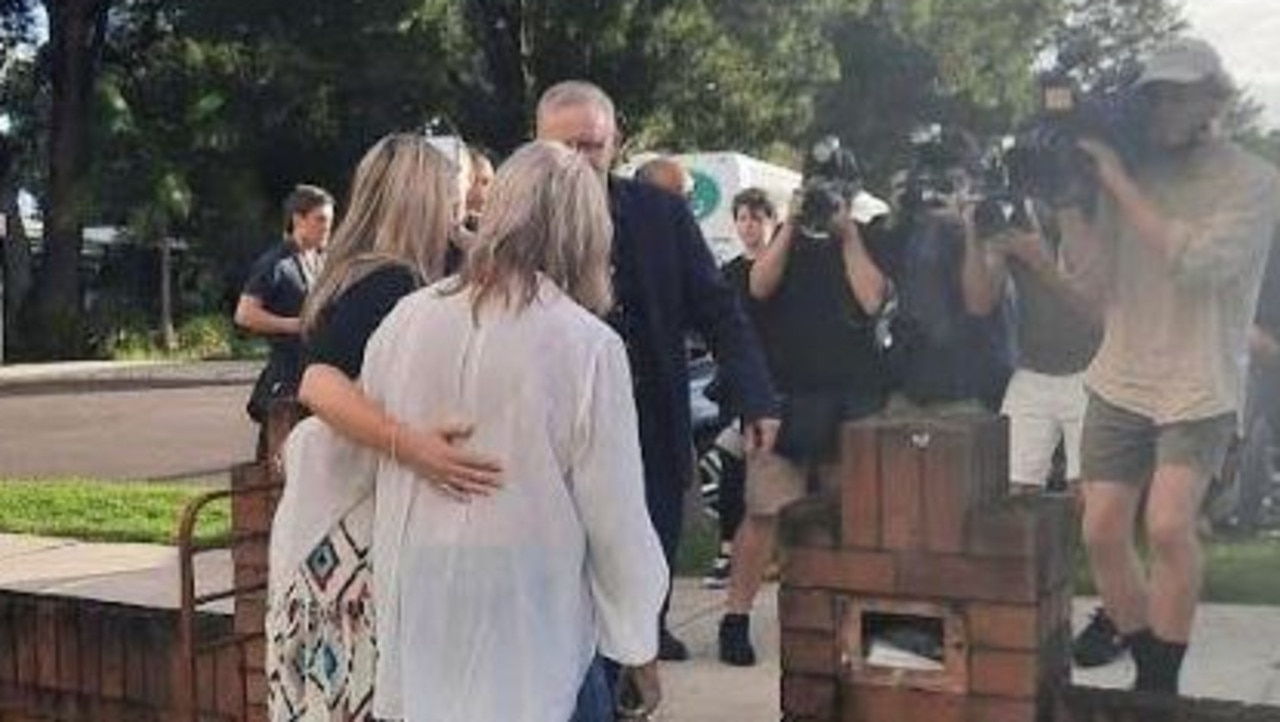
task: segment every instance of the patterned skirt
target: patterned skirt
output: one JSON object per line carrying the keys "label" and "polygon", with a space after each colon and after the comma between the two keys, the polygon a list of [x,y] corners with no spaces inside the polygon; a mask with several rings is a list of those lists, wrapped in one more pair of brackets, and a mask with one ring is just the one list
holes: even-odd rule
{"label": "patterned skirt", "polygon": [[291,577],[284,592],[269,607],[266,620],[268,696],[269,715],[272,722],[372,722],[372,697],[376,652],[372,595],[372,571],[370,559],[373,502],[369,499],[344,517],[312,551]]}

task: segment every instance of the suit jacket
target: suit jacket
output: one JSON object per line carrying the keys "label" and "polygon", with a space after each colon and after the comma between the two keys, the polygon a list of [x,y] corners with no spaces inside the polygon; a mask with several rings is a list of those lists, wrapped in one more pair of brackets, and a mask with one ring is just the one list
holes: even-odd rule
{"label": "suit jacket", "polygon": [[615,230],[613,252],[616,307],[609,320],[626,344],[633,373],[647,488],[670,483],[681,489],[691,481],[691,431],[687,343],[691,331],[705,338],[717,363],[725,397],[733,413],[750,420],[776,414],[774,393],[760,346],[735,293],[723,279],[687,205],[676,196],[633,180],[610,178],[610,201]]}

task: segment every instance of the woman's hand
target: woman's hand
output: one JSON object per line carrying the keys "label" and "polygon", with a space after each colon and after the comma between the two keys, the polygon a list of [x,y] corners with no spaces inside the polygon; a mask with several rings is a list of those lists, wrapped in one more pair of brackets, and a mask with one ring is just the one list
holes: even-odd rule
{"label": "woman's hand", "polygon": [[434,484],[443,493],[459,501],[466,501],[473,496],[489,496],[501,486],[501,466],[498,460],[465,449],[460,445],[473,434],[473,425],[465,422],[451,422],[423,430],[405,426],[400,427],[395,457],[399,463],[411,469],[429,483]]}
{"label": "woman's hand", "polygon": [[619,698],[616,711],[620,720],[648,720],[658,707],[662,697],[656,660],[640,666],[622,668],[618,682],[619,688]]}

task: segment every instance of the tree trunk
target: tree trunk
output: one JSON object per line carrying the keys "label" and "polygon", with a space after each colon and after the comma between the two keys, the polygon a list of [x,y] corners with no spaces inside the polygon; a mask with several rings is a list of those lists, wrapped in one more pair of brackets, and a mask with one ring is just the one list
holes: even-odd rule
{"label": "tree trunk", "polygon": [[19,320],[32,285],[31,247],[23,225],[17,200],[18,195],[16,186],[6,182],[0,194],[0,213],[4,214],[5,226],[0,232],[3,237],[3,266],[0,284],[3,288],[3,336],[0,341],[6,352],[4,357],[12,357],[12,352],[23,346],[23,340],[19,330]]}
{"label": "tree trunk", "polygon": [[95,77],[98,54],[104,39],[106,14],[111,0],[52,0],[45,5],[49,16],[49,49],[51,100],[49,124],[49,177],[44,219],[44,252],[36,280],[34,310],[41,343],[39,354],[54,358],[74,357],[83,351],[84,334],[79,269],[82,244],[83,209],[87,194],[83,184],[91,93]]}
{"label": "tree trunk", "polygon": [[160,267],[161,321],[164,349],[169,352],[176,350],[178,345],[174,323],[172,296],[172,251],[169,233],[162,233],[159,240],[160,256]]}

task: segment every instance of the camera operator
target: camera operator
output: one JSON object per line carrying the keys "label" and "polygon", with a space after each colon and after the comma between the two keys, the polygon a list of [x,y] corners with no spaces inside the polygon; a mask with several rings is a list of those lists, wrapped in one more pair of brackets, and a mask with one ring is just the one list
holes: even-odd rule
{"label": "camera operator", "polygon": [[[1150,55],[1136,84],[1149,114],[1144,125],[1148,151],[1137,167],[1127,168],[1116,150],[1092,138],[1078,141],[1092,162],[1100,196],[1095,215],[1070,206],[1056,214],[1066,242],[1102,260],[1101,274],[1085,274],[1086,292],[1105,300],[1104,339],[1085,376],[1089,395],[1082,440],[1083,534],[1096,584],[1107,611],[1135,656],[1137,690],[1175,694],[1200,588],[1203,562],[1196,529],[1199,510],[1212,476],[1221,468],[1241,412],[1248,338],[1280,192],[1275,169],[1214,134],[1214,123],[1232,96],[1233,86],[1213,48],[1199,40],[1178,40]],[[1151,569],[1142,573],[1133,537],[1144,488],[1147,494],[1145,524]]]}
{"label": "camera operator", "polygon": [[850,215],[850,202],[858,190],[856,163],[832,138],[815,145],[816,169],[806,168],[806,179],[776,237],[757,256],[750,268],[748,287],[755,302],[754,314],[776,386],[783,396],[781,425],[774,447],[747,451],[746,515],[735,538],[725,614],[719,625],[719,657],[726,663],[744,667],[756,663],[749,633],[749,613],[773,553],[778,514],[784,506],[805,496],[811,475],[826,489],[834,483],[838,424],[874,413],[882,407],[885,391],[874,336],[875,319],[886,297],[888,282]]}
{"label": "camera operator", "polygon": [[1008,223],[988,237],[979,231],[976,238],[981,251],[966,258],[964,283],[966,307],[972,314],[987,315],[1009,296],[1016,300],[1015,331],[1018,359],[1000,410],[1010,421],[1009,458],[1011,489],[1016,493],[1040,491],[1047,486],[1057,448],[1061,444],[1065,453],[1067,488],[1076,490],[1080,475],[1080,444],[1086,400],[1083,373],[1101,341],[1101,318],[1099,305],[1076,291],[1067,280],[1080,264],[1063,251],[1059,235],[1042,232],[1029,198],[1021,213],[1027,224]]}
{"label": "camera operator", "polygon": [[888,233],[892,253],[889,271],[895,286],[898,309],[894,325],[897,348],[889,356],[897,392],[890,403],[889,414],[990,412],[998,409],[1011,371],[1011,356],[1003,298],[981,308],[970,302],[971,286],[980,281],[974,267],[983,264],[985,250],[980,244],[974,224],[975,175],[979,165],[976,145],[966,133],[934,128],[928,137],[914,139],[917,157],[915,166],[897,180],[894,195],[899,217]]}

